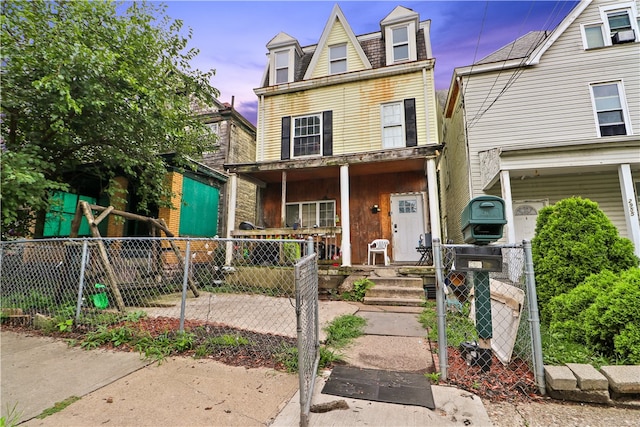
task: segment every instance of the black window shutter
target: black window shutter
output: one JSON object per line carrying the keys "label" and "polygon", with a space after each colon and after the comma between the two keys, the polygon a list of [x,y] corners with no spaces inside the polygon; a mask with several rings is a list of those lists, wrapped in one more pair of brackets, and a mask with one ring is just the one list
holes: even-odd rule
{"label": "black window shutter", "polygon": [[323,111],[323,139],[322,156],[331,156],[333,151],[332,150],[332,111]]}
{"label": "black window shutter", "polygon": [[406,146],[409,147],[417,146],[417,135],[416,120],[416,116],[415,98],[414,98],[404,100],[405,118],[405,126]]}
{"label": "black window shutter", "polygon": [[282,117],[281,142],[281,160],[286,160],[290,159],[290,148],[291,128],[290,130],[291,124],[291,116]]}

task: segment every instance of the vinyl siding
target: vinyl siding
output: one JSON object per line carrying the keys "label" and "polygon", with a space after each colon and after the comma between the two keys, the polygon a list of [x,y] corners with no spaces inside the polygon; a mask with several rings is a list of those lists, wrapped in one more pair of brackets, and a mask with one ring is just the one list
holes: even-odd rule
{"label": "vinyl siding", "polygon": [[541,177],[522,180],[512,179],[512,200],[525,200],[548,199],[550,205],[563,199],[575,196],[587,198],[599,204],[600,208],[617,228],[621,236],[627,236],[627,230],[622,203],[622,197],[617,172],[608,172],[604,173],[594,173],[582,175],[571,175],[547,177]]}
{"label": "vinyl siding", "polygon": [[[539,65],[523,69],[489,73],[472,76],[471,82],[465,77],[465,103],[471,152],[475,153],[500,146],[513,146],[562,141],[575,141],[597,137],[597,125],[594,116],[590,92],[590,83],[619,80],[623,82],[633,132],[637,135],[640,129],[640,74],[637,67],[640,62],[640,49],[637,42],[588,51],[583,50],[580,24],[600,21],[598,6],[604,2],[593,2],[566,30],[541,58]],[[480,174],[477,154],[472,154],[471,171],[474,184],[474,192],[480,191]],[[505,92],[499,95],[507,84],[511,84]],[[477,121],[478,114],[483,115]]]}
{"label": "vinyl siding", "polygon": [[458,243],[462,242],[462,235],[460,227],[460,214],[470,199],[468,171],[468,164],[462,107],[458,96],[452,117],[445,120],[446,139],[440,169],[440,180],[444,194],[444,201],[441,205],[442,221],[446,228],[443,233],[444,239],[451,239]]}
{"label": "vinyl siding", "polygon": [[[329,110],[333,111],[333,154],[337,155],[378,150],[382,150],[381,133],[381,104],[411,98],[416,99],[416,110],[418,145],[425,145],[427,141],[425,125],[426,117],[422,71],[389,77],[321,87],[315,89],[265,97],[263,106],[264,114],[264,139],[258,142],[264,145],[264,151],[259,145],[257,153],[264,153],[263,161],[275,161],[280,159],[281,131],[281,117],[286,116],[295,116],[318,113]],[[427,95],[429,99],[429,140],[432,145],[438,143],[436,105],[432,70],[427,70]]]}
{"label": "vinyl siding", "polygon": [[347,72],[363,70],[365,68],[353,45],[350,41],[342,24],[339,20],[336,20],[327,39],[327,42],[320,53],[316,67],[313,71],[312,78],[323,77],[329,75],[329,47],[335,45],[343,43],[347,43]]}

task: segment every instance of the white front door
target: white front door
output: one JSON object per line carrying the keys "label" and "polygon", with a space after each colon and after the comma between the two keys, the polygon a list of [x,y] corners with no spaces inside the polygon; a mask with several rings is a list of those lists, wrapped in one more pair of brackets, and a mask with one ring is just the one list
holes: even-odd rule
{"label": "white front door", "polygon": [[538,211],[548,203],[542,199],[537,201],[514,201],[513,205],[514,213],[514,225],[515,240],[518,244],[524,240],[530,240],[534,237]]}
{"label": "white front door", "polygon": [[397,194],[391,195],[392,252],[393,254],[393,261],[419,261],[419,254],[416,250],[421,235],[425,234],[424,199],[423,193],[411,193],[409,194]]}

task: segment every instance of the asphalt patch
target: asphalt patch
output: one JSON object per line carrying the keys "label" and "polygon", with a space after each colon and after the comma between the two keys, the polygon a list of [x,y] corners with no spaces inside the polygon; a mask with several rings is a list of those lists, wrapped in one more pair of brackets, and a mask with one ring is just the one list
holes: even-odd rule
{"label": "asphalt patch", "polygon": [[364,400],[425,407],[429,409],[436,409],[429,380],[423,373],[400,372],[359,368],[339,365],[334,367],[322,391],[323,394],[327,394],[344,397]]}

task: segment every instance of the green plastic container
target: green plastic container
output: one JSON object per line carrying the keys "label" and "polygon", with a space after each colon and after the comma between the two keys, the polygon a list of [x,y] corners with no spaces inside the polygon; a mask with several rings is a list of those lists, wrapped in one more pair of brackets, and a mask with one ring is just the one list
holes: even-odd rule
{"label": "green plastic container", "polygon": [[[108,298],[106,292],[101,292],[91,295],[91,299],[95,307],[99,309],[104,309],[108,307],[109,303]],[[95,288],[99,290],[107,289],[106,286],[101,284],[95,284]]]}

